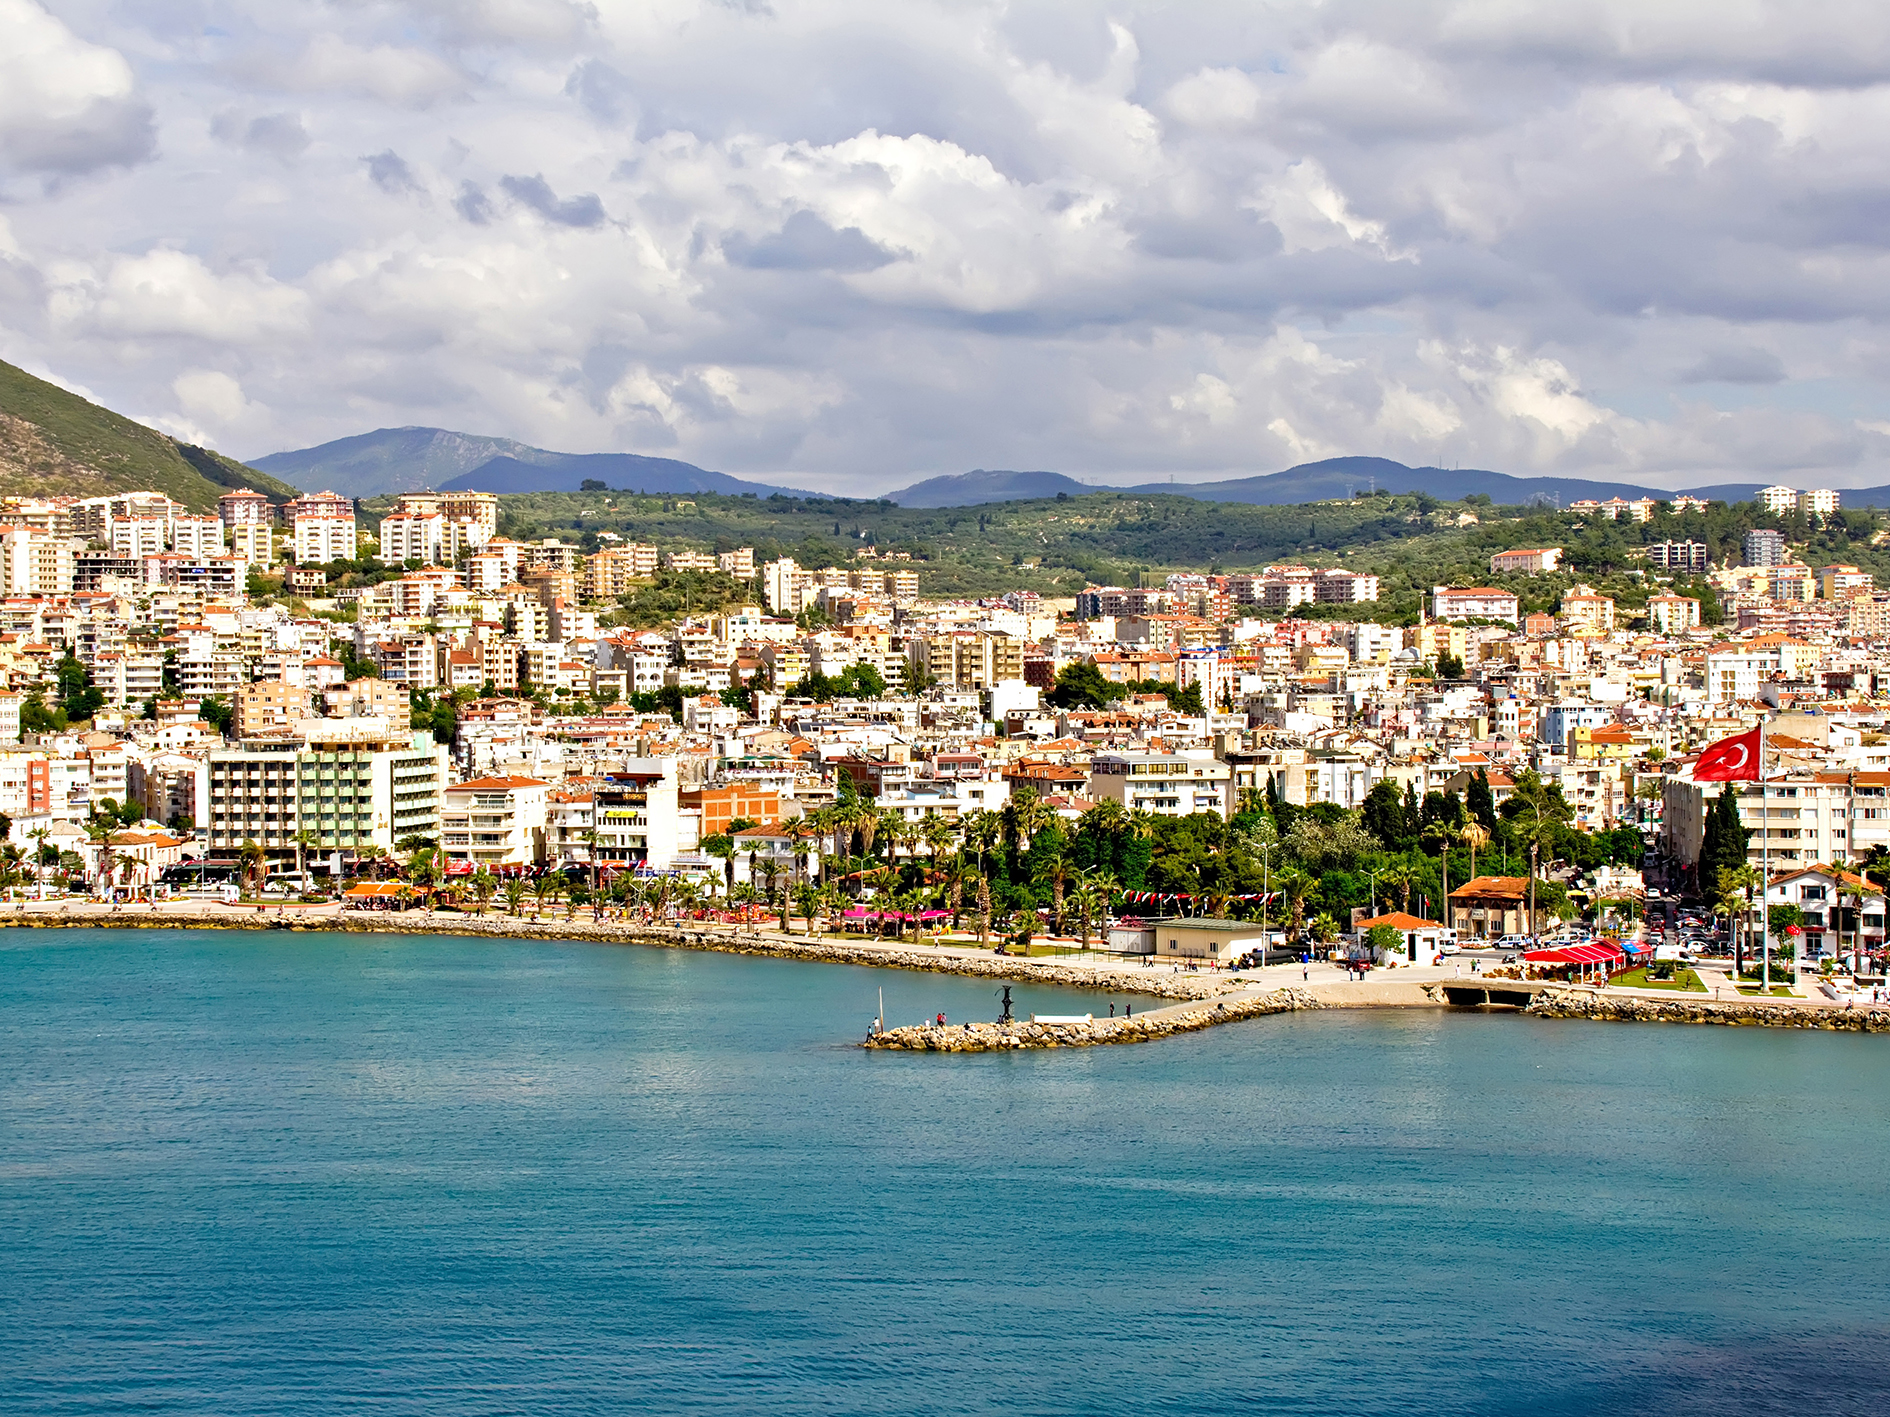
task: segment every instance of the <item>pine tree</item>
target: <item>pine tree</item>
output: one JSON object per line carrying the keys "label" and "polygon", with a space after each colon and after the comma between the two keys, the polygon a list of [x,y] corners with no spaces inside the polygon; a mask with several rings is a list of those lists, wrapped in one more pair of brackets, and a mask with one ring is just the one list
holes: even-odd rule
{"label": "pine tree", "polygon": [[1750,831],[1744,826],[1739,813],[1737,790],[1734,784],[1727,783],[1708,811],[1699,865],[1698,883],[1701,893],[1710,898],[1716,891],[1721,869],[1735,869],[1746,864]]}
{"label": "pine tree", "polygon": [[1467,787],[1467,808],[1471,817],[1492,833],[1497,829],[1497,817],[1493,793],[1485,769],[1479,768]]}

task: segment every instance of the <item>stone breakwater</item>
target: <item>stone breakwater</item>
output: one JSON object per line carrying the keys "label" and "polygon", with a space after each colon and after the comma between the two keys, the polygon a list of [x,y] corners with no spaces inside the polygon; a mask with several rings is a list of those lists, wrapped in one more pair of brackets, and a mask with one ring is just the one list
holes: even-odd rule
{"label": "stone breakwater", "polygon": [[1099,1018],[1086,1022],[1045,1023],[1029,1022],[905,1026],[868,1037],[862,1045],[868,1049],[952,1053],[1076,1047],[1145,1042],[1265,1015],[1327,1007],[1306,990],[1287,988],[1264,993],[1163,1009],[1143,1016]]}
{"label": "stone breakwater", "polygon": [[1717,1001],[1698,999],[1657,1000],[1638,997],[1603,996],[1589,989],[1572,988],[1546,991],[1537,995],[1525,1012],[1540,1017],[1613,1021],[1752,1026],[1875,1033],[1890,1033],[1890,1006],[1850,1009],[1784,1001]]}
{"label": "stone breakwater", "polygon": [[696,950],[935,973],[1191,1001],[1213,999],[1249,987],[1224,977],[1091,968],[1016,957],[962,954],[946,948],[735,932],[708,928],[635,923],[368,913],[303,918],[254,915],[178,916],[129,909],[119,912],[0,915],[0,928],[114,928],[265,930],[425,935],[445,934],[510,939],[562,940]]}

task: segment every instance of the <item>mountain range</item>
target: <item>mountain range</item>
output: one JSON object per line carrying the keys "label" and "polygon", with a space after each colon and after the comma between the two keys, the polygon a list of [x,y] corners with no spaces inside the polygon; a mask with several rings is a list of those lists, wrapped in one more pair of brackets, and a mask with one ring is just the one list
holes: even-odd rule
{"label": "mountain range", "polygon": [[[1425,492],[1449,501],[1484,493],[1501,505],[1519,505],[1537,501],[1565,504],[1576,499],[1671,497],[1675,492],[1625,483],[1562,478],[1522,478],[1485,470],[1412,467],[1384,458],[1356,456],[1335,458],[1300,465],[1277,473],[1209,483],[1159,482],[1120,486],[1086,483],[1055,472],[977,471],[931,478],[887,495],[892,501],[909,508],[941,508],[1008,500],[1113,491],[1187,496],[1198,500],[1285,505],[1348,497],[1356,490],[1375,489],[1406,493]],[[1695,490],[1695,494],[1722,500],[1749,499],[1762,484],[1725,484]],[[1848,505],[1868,505],[1852,499],[1858,494],[1844,493]]]}
{"label": "mountain range", "polygon": [[280,503],[296,495],[296,489],[215,452],[176,440],[6,363],[0,361],[0,494],[26,496],[60,495],[90,497],[145,489],[160,491],[197,512],[214,511],[219,495],[246,485]]}
{"label": "mountain range", "polygon": [[[424,488],[515,493],[581,490],[586,481],[620,492],[824,495],[735,477],[678,460],[623,453],[566,454],[514,441],[423,426],[386,429],[256,459],[248,465],[168,436],[0,361],[0,495],[95,495],[148,488],[165,492],[194,510],[208,511],[224,490],[248,485],[281,503],[305,488],[367,497]],[[904,508],[929,509],[1112,491],[1183,496],[1198,500],[1286,506],[1343,497],[1366,488],[1432,495],[1447,501],[1484,493],[1499,504],[1676,495],[1673,491],[1627,483],[1552,477],[1518,477],[1487,470],[1408,466],[1388,459],[1360,456],[1321,460],[1265,475],[1202,483],[1167,481],[1121,486],[1084,481],[1053,471],[983,470],[928,478],[883,496]],[[1750,499],[1761,483],[1719,483],[1686,490],[1718,501]],[[1841,490],[1845,507],[1890,507],[1890,486]]]}
{"label": "mountain range", "polygon": [[808,495],[795,489],[752,482],[676,460],[629,454],[570,454],[541,449],[511,440],[426,427],[400,427],[352,436],[310,448],[273,454],[255,460],[249,465],[312,490],[321,489],[362,497],[429,489],[444,491],[483,491],[501,494],[580,491],[585,481],[599,481],[611,490],[668,493],[700,492]]}

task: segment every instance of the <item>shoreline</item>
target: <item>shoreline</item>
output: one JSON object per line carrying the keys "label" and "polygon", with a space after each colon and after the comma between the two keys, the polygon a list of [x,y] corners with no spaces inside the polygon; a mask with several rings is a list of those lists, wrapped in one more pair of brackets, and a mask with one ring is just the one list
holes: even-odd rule
{"label": "shoreline", "polygon": [[[0,911],[0,929],[188,929],[478,937],[644,946],[892,969],[1149,996],[1173,1002],[1140,1015],[1070,1024],[921,1024],[892,1027],[860,1046],[888,1051],[965,1052],[1143,1042],[1275,1013],[1311,1009],[1464,1009],[1445,1000],[1444,987],[1476,978],[1434,969],[1401,969],[1353,981],[1334,965],[1276,965],[1243,973],[1164,971],[1118,959],[1001,956],[956,941],[938,945],[799,935],[701,922],[674,924],[546,918],[341,912],[337,906],[271,908],[196,901],[113,908],[71,901],[18,903]],[[1742,997],[1734,1000],[1562,985],[1544,989],[1520,1012],[1535,1018],[1770,1027],[1890,1034],[1890,1004],[1853,1009],[1829,1000]]]}

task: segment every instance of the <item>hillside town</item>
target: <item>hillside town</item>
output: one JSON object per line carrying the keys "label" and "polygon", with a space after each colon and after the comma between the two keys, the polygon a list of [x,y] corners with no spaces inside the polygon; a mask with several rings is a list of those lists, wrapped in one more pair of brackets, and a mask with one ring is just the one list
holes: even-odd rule
{"label": "hillside town", "polygon": [[[1802,564],[1777,530],[1748,532],[1737,564],[1711,565],[1703,543],[1655,543],[1644,558],[1650,585],[1703,576],[1718,598],[1708,625],[1699,598],[1656,589],[1632,615],[1578,583],[1551,613],[1524,613],[1513,590],[1438,584],[1415,626],[1372,622],[1378,578],[1327,565],[1165,575],[1158,586],[1093,586],[1074,598],[929,599],[913,564],[863,547],[848,566],[757,560],[754,550],[516,541],[499,534],[499,499],[479,492],[404,495],[376,525],[332,492],[286,501],[234,489],[202,516],[157,493],[0,503],[0,792],[11,885],[46,890],[49,879],[101,894],[327,892],[366,881],[381,904],[556,889],[597,906],[659,880],[681,900],[804,915],[871,899],[900,918],[971,918],[980,933],[1101,934],[1131,908],[1152,919],[1276,913],[1295,945],[1384,923],[1476,941],[1539,935],[1562,920],[1637,917],[1655,883],[1720,908],[1727,866],[1768,867],[1767,899],[1796,907],[1804,955],[1883,954],[1883,896],[1858,870],[1890,851],[1889,598],[1856,566]],[[720,572],[752,586],[753,602],[642,629],[620,624],[618,598],[657,572]],[[1766,720],[1769,783],[1720,788],[1693,779],[1698,749]],[[1491,556],[1491,576],[1556,573],[1562,548],[1530,545]],[[326,567],[368,556],[394,573],[371,585],[331,587]],[[1768,509],[1834,510],[1834,493],[1768,488]],[[1723,814],[1732,809],[1746,838],[1728,859]],[[1571,509],[1599,517],[1640,515],[1626,502]],[[1053,839],[1071,847],[1064,865],[1037,859]],[[1360,850],[1406,854],[1367,872]]]}

